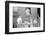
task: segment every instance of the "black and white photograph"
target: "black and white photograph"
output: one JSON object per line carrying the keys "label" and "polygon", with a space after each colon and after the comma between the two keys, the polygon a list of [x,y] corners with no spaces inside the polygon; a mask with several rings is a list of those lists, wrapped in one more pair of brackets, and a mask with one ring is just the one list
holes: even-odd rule
{"label": "black and white photograph", "polygon": [[31,2],[33,3],[29,2],[23,2],[25,3],[21,2],[11,1],[6,1],[6,2],[5,6],[6,4],[5,8],[6,7],[5,11],[6,9],[5,13],[6,12],[5,16],[6,14],[6,20],[5,27],[6,25],[5,29],[6,27],[6,32],[9,33],[9,32],[11,33],[22,32],[26,32],[24,33],[29,32],[44,32],[45,29],[43,28],[45,28],[44,23],[45,25],[44,20],[44,16],[45,18],[44,13],[44,3],[35,3]]}
{"label": "black and white photograph", "polygon": [[40,8],[27,7],[13,7],[13,28],[27,28],[36,27],[40,27]]}

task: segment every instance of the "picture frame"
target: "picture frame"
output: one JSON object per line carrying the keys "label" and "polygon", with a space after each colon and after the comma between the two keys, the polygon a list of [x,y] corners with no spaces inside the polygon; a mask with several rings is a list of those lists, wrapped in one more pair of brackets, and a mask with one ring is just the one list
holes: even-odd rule
{"label": "picture frame", "polygon": [[[30,33],[41,32],[45,32],[45,3],[35,2],[27,2],[15,1],[5,1],[5,34],[12,34],[25,33]],[[17,6],[21,8],[22,7],[30,7],[30,5],[32,9],[32,7],[36,8],[40,8],[40,13],[41,13],[40,18],[41,16],[41,22],[40,20],[41,24],[42,22],[41,27],[34,27],[30,29],[31,28],[27,29],[29,28],[25,29],[27,28],[22,29],[24,28],[12,28],[13,24],[12,25],[13,21],[12,23],[13,17],[12,19],[13,14],[12,16],[13,12],[12,12],[14,7],[18,7]],[[42,7],[40,7],[40,6],[41,6]],[[16,11],[16,10],[15,9],[15,11]],[[10,15],[11,15],[11,16],[10,17]],[[32,30],[33,29],[35,30]]]}

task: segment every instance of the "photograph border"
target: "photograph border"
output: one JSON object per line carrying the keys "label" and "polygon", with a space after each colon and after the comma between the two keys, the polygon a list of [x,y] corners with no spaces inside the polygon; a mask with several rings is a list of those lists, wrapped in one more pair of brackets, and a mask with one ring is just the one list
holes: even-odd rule
{"label": "photograph border", "polygon": [[[13,34],[24,33],[30,33],[41,32],[45,32],[45,3],[35,2],[28,2],[16,1],[5,1],[5,34]],[[43,30],[37,31],[28,31],[16,32],[9,32],[9,3],[17,3],[21,4],[19,3],[24,4],[32,4],[43,5]]]}

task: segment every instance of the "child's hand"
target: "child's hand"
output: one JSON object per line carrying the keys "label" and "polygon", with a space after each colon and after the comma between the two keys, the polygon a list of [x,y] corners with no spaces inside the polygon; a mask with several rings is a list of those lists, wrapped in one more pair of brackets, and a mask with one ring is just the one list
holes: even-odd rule
{"label": "child's hand", "polygon": [[37,22],[36,18],[33,22],[36,24]]}

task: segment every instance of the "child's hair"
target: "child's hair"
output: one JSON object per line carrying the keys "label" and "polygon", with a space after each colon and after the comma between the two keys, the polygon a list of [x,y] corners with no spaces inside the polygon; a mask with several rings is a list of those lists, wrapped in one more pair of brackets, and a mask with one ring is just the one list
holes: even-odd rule
{"label": "child's hair", "polygon": [[25,10],[28,9],[32,10],[30,9],[32,8],[27,7],[26,6]]}

